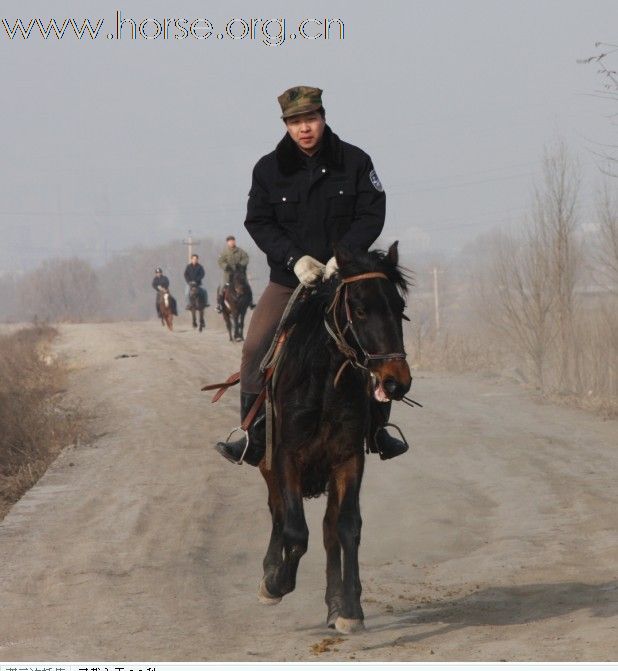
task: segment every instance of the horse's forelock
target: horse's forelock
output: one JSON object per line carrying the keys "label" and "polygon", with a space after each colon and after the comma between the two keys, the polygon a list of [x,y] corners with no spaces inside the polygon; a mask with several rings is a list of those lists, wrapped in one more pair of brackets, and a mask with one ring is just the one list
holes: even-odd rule
{"label": "horse's forelock", "polygon": [[383,272],[387,277],[391,281],[398,287],[402,294],[406,294],[411,283],[411,279],[399,265],[393,263],[389,258],[388,253],[380,250],[373,250],[367,253],[358,253],[353,258],[346,260],[346,263],[339,268],[339,273],[340,277],[346,278],[369,272]]}

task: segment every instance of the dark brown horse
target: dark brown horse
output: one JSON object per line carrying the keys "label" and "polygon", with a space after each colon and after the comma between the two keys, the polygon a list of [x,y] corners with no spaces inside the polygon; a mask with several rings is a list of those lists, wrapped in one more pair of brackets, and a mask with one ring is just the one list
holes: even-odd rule
{"label": "dark brown horse", "polygon": [[274,415],[272,457],[267,453],[259,466],[268,487],[272,526],[270,542],[263,562],[264,574],[258,595],[262,603],[275,604],[286,594],[294,590],[299,562],[308,545],[308,531],[303,509],[303,498],[328,493],[327,510],[322,524],[327,560],[327,584],[326,588],[327,624],[345,634],[364,627],[358,559],[361,525],[359,498],[364,465],[364,442],[370,430],[370,403],[401,400],[410,388],[411,377],[403,346],[402,323],[407,282],[398,268],[397,242],[386,253],[352,254],[341,250],[337,255],[339,274],[298,304],[287,321],[286,329],[293,327],[285,346],[272,391]]}
{"label": "dark brown horse", "polygon": [[206,296],[204,291],[196,282],[192,281],[189,285],[189,307],[192,318],[192,327],[197,329],[198,325],[196,318],[196,312],[199,313],[199,332],[202,332],[205,327],[204,312],[206,305]]}
{"label": "dark brown horse", "polygon": [[248,283],[244,267],[240,266],[236,266],[232,272],[230,282],[226,284],[223,290],[222,313],[228,332],[230,341],[244,341],[244,322],[246,313],[252,298],[251,290]]}

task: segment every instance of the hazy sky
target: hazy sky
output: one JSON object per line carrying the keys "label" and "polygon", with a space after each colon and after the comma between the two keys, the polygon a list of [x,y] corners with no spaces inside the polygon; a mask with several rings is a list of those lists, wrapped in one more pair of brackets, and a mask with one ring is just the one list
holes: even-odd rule
{"label": "hazy sky", "polygon": [[[196,236],[237,233],[242,244],[248,243],[242,224],[252,166],[260,156],[272,150],[284,132],[276,96],[295,83],[321,86],[328,123],[338,135],[370,152],[387,193],[387,220],[384,241],[400,238],[406,249],[432,248],[451,252],[481,232],[516,221],[526,209],[544,145],[561,135],[581,160],[583,172],[582,218],[590,220],[597,173],[590,150],[599,142],[616,143],[609,117],[613,105],[592,94],[601,87],[594,66],[577,65],[576,60],[595,53],[594,41],[617,42],[618,4],[615,0],[495,0],[347,2],[338,1],[301,3],[263,1],[222,2],[155,0],[118,3],[62,0],[42,2],[3,0],[0,15],[12,27],[16,19],[49,18],[105,19],[98,40],[76,39],[68,30],[63,39],[42,39],[35,28],[29,40],[9,39],[0,24],[1,137],[0,188],[0,272],[29,268],[48,256],[78,254],[96,263],[131,244],[155,244],[184,236],[190,228]],[[219,33],[230,18],[285,18],[288,36],[303,18],[340,18],[345,25],[345,39],[287,40],[280,46],[265,46],[259,39],[134,39],[106,39],[115,29],[117,9],[126,19],[207,18]],[[306,33],[314,34],[318,26],[308,23]]]}

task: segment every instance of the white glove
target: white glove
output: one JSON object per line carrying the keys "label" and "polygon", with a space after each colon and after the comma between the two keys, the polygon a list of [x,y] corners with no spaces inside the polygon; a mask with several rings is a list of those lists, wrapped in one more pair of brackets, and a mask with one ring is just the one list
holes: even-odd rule
{"label": "white glove", "polygon": [[327,281],[331,277],[338,272],[339,269],[336,258],[333,256],[327,263],[325,267],[325,271],[323,277],[323,281]]}
{"label": "white glove", "polygon": [[310,287],[314,285],[320,280],[324,273],[325,265],[309,255],[304,255],[294,265],[293,270],[302,285],[306,287]]}

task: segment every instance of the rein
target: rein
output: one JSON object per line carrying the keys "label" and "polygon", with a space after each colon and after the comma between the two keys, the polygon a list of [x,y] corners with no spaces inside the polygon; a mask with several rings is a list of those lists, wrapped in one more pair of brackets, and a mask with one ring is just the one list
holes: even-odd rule
{"label": "rein", "polygon": [[[344,355],[345,360],[335,376],[334,383],[335,388],[346,366],[350,364],[355,367],[367,370],[370,362],[375,361],[405,359],[405,352],[383,353],[369,353],[362,344],[354,326],[348,299],[348,285],[360,281],[372,279],[389,279],[383,272],[375,272],[363,273],[342,279],[335,292],[335,296],[324,317],[324,324],[327,331],[335,343],[340,352]],[[342,293],[346,319],[346,322],[342,329],[338,319],[338,311],[342,298]],[[347,342],[345,334],[350,331],[362,356],[360,361],[357,349]],[[332,315],[333,326],[328,323],[328,314]]]}

